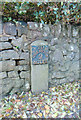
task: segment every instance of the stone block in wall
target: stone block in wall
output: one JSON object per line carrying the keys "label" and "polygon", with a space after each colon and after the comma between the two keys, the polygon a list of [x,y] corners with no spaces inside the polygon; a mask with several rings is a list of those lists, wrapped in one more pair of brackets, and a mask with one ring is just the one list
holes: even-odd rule
{"label": "stone block in wall", "polygon": [[1,41],[6,42],[8,41],[8,37],[7,36],[4,36],[0,37],[0,42],[3,42]]}
{"label": "stone block in wall", "polygon": [[0,72],[0,79],[6,78],[7,76],[6,72]]}
{"label": "stone block in wall", "polygon": [[[80,56],[78,51],[76,54],[75,52],[75,56],[74,60],[77,61],[80,59],[81,59],[81,54]],[[80,62],[80,61],[79,60],[79,62]]]}
{"label": "stone block in wall", "polygon": [[15,66],[15,71],[28,71],[29,69],[29,65],[23,65],[21,66],[20,64],[19,66]]}
{"label": "stone block in wall", "polygon": [[20,58],[20,59],[25,60],[29,60],[29,53],[21,53]]}
{"label": "stone block in wall", "polygon": [[0,85],[2,85],[2,79],[0,79]]}
{"label": "stone block in wall", "polygon": [[60,36],[61,32],[61,24],[59,22],[58,24],[54,26],[54,33],[55,37],[59,38],[58,37]]}
{"label": "stone block in wall", "polygon": [[9,73],[8,71],[8,76],[9,78],[13,78],[14,76],[14,78],[19,77],[18,72],[16,71],[10,71]]}
{"label": "stone block in wall", "polygon": [[70,71],[74,71],[74,72],[78,73],[79,69],[79,61],[76,61],[72,62],[72,63],[70,67]]}
{"label": "stone block in wall", "polygon": [[65,78],[65,74],[61,72],[55,72],[52,74],[52,78],[57,78],[58,79]]}
{"label": "stone block in wall", "polygon": [[0,50],[3,50],[12,48],[12,45],[8,42],[0,42]]}
{"label": "stone block in wall", "polygon": [[28,90],[30,89],[30,84],[25,78],[25,89]]}
{"label": "stone block in wall", "polygon": [[10,94],[20,93],[21,91],[21,89],[16,87],[17,88],[13,88],[10,92]]}
{"label": "stone block in wall", "polygon": [[21,48],[23,43],[23,39],[22,38],[18,38],[18,39],[11,40],[13,41],[11,42],[13,46],[19,46],[17,47]]}
{"label": "stone block in wall", "polygon": [[0,53],[0,54],[3,60],[12,59],[19,59],[19,55],[16,51],[12,50],[6,50],[1,52]]}
{"label": "stone block in wall", "polygon": [[74,37],[78,37],[79,36],[78,32],[79,34],[79,29],[76,27],[72,26],[72,36]]}
{"label": "stone block in wall", "polygon": [[39,38],[42,37],[42,33],[38,31],[32,31],[28,30],[27,37],[27,38],[32,39],[39,37]]}
{"label": "stone block in wall", "polygon": [[27,22],[27,26],[29,30],[38,30],[38,23],[34,22]]}
{"label": "stone block in wall", "polygon": [[8,84],[2,86],[2,95],[6,95],[8,93],[13,89],[14,85],[12,82]]}
{"label": "stone block in wall", "polygon": [[28,51],[29,47],[28,43],[29,45],[29,42],[25,42],[27,43],[24,43],[23,47],[23,51],[26,52]]}
{"label": "stone block in wall", "polygon": [[64,78],[59,80],[60,84],[67,83],[69,82],[67,78]]}
{"label": "stone block in wall", "polygon": [[52,61],[57,62],[61,62],[63,59],[63,55],[61,51],[59,50],[61,49],[56,49],[53,55]]}
{"label": "stone block in wall", "polygon": [[59,85],[60,84],[60,80],[58,79],[52,79],[49,81],[50,87],[54,87],[55,85]]}
{"label": "stone block in wall", "polygon": [[72,29],[71,25],[67,25],[68,31],[67,32],[67,36],[70,38],[72,36],[72,32],[71,29],[72,31],[71,27]]}
{"label": "stone block in wall", "polygon": [[0,15],[0,36],[2,33],[2,29],[3,25],[2,22],[2,17]]}
{"label": "stone block in wall", "polygon": [[23,34],[21,37],[23,40],[23,42],[27,42],[28,44],[28,41],[27,36]]}
{"label": "stone block in wall", "polygon": [[48,25],[44,25],[43,30],[43,35],[44,37],[49,35],[50,33],[50,27]]}
{"label": "stone block in wall", "polygon": [[27,25],[27,23],[22,21],[18,21],[18,23],[16,24],[18,32],[18,36],[22,36],[20,35],[25,34],[27,35],[28,30]]}
{"label": "stone block in wall", "polygon": [[72,61],[75,57],[75,53],[73,52],[71,52],[67,54],[67,61],[71,60]]}
{"label": "stone block in wall", "polygon": [[0,85],[0,101],[2,98],[2,85]]}
{"label": "stone block in wall", "polygon": [[16,35],[16,25],[12,22],[7,22],[5,23],[4,24],[3,28],[4,30],[3,29],[4,33],[8,34],[9,35]]}
{"label": "stone block in wall", "polygon": [[52,38],[50,43],[52,47],[53,46],[58,44],[58,38]]}
{"label": "stone block in wall", "polygon": [[8,39],[11,40],[15,40],[17,38],[15,37],[10,35],[9,37],[8,35]]}
{"label": "stone block in wall", "polygon": [[7,71],[14,70],[15,66],[15,61],[9,60],[5,61],[0,61],[0,71]]}
{"label": "stone block in wall", "polygon": [[59,66],[58,69],[62,72],[67,72],[70,68],[70,60],[68,63],[67,61],[63,63],[65,64],[63,66]]}
{"label": "stone block in wall", "polygon": [[19,65],[29,65],[29,60],[20,60],[19,63]]}
{"label": "stone block in wall", "polygon": [[11,77],[11,79],[7,77],[8,78],[4,78],[2,81],[2,85],[5,85],[10,84],[14,85],[14,81],[13,81]]}
{"label": "stone block in wall", "polygon": [[30,77],[30,72],[28,71],[21,71],[20,76],[21,78],[25,78],[29,79]]}
{"label": "stone block in wall", "polygon": [[74,44],[70,44],[69,46],[68,44],[68,51],[73,52],[77,52],[78,48],[78,46]]}
{"label": "stone block in wall", "polygon": [[68,35],[68,31],[65,24],[63,23],[61,24],[62,30],[62,32],[61,33],[63,37],[67,37]]}
{"label": "stone block in wall", "polygon": [[24,81],[26,81],[24,79],[12,78],[12,79],[15,83],[14,89],[15,88],[19,88],[24,85]]}

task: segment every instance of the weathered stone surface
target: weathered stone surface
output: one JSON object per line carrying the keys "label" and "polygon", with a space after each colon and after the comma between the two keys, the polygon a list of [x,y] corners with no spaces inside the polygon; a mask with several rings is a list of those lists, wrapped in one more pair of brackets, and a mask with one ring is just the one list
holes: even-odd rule
{"label": "weathered stone surface", "polygon": [[78,29],[74,27],[73,28],[72,33],[73,31],[73,37],[77,37],[78,35]]}
{"label": "weathered stone surface", "polygon": [[19,77],[18,72],[16,71],[12,71],[8,72],[8,77],[12,78],[15,77],[13,78],[18,77]]}
{"label": "weathered stone surface", "polygon": [[32,31],[28,30],[27,37],[30,39],[34,38],[33,39],[38,37],[42,37],[42,33],[38,31]]}
{"label": "weathered stone surface", "polygon": [[3,79],[2,92],[3,95],[5,95],[11,91],[14,87],[15,86],[15,82],[11,79],[10,78],[6,78],[4,79]]}
{"label": "weathered stone surface", "polygon": [[61,50],[60,49],[56,49],[54,53],[53,58],[52,60],[56,62],[59,62],[57,61],[61,62],[63,60],[63,56]]}
{"label": "weathered stone surface", "polygon": [[8,37],[6,36],[2,36],[1,38],[0,36],[0,41],[8,42],[6,41],[8,41]]}
{"label": "weathered stone surface", "polygon": [[6,22],[4,25],[4,32],[9,35],[16,35],[16,25],[12,22]]}
{"label": "weathered stone surface", "polygon": [[2,85],[2,79],[0,79],[0,85]]}
{"label": "weathered stone surface", "polygon": [[0,52],[0,55],[2,55],[2,59],[4,60],[11,59],[19,59],[19,55],[16,51],[12,50],[6,50],[8,51],[4,51]]}
{"label": "weathered stone surface", "polygon": [[69,44],[65,43],[64,42],[63,47],[64,49],[68,51],[69,47]]}
{"label": "weathered stone surface", "polygon": [[10,40],[14,40],[17,39],[13,36],[9,36],[8,39]]}
{"label": "weathered stone surface", "polygon": [[49,34],[50,33],[50,29],[48,25],[44,25],[43,29],[45,33]]}
{"label": "weathered stone surface", "polygon": [[69,69],[70,67],[70,60],[69,62],[65,62],[63,66],[59,66],[59,70],[63,72],[65,71],[66,73]]}
{"label": "weathered stone surface", "polygon": [[19,88],[15,87],[17,88],[14,87],[10,92],[10,94],[20,93],[21,91],[22,90],[18,87]]}
{"label": "weathered stone surface", "polygon": [[29,65],[29,60],[20,60],[19,63],[19,65]]}
{"label": "weathered stone surface", "polygon": [[52,76],[52,78],[64,78],[66,76],[61,72],[54,72]]}
{"label": "weathered stone surface", "polygon": [[18,36],[22,36],[20,35],[25,34],[27,35],[28,28],[27,27],[27,23],[22,21],[19,21],[17,24]]}
{"label": "weathered stone surface", "polygon": [[63,49],[62,52],[63,56],[66,56],[67,54],[67,53],[66,49]]}
{"label": "weathered stone surface", "polygon": [[[55,27],[54,25],[55,33],[55,37],[57,37],[57,39],[60,35],[61,31],[61,24],[59,22]],[[58,29],[58,30],[57,31],[57,29]]]}
{"label": "weathered stone surface", "polygon": [[16,79],[12,78],[13,81],[14,79],[15,85],[14,87],[17,88],[15,87],[19,88],[24,85],[24,81],[26,80],[22,79],[14,78]]}
{"label": "weathered stone surface", "polygon": [[51,45],[54,45],[58,44],[58,39],[56,38],[52,38],[51,43]]}
{"label": "weathered stone surface", "polygon": [[0,34],[2,34],[2,28],[3,26],[2,21],[2,17],[0,15]]}
{"label": "weathered stone surface", "polygon": [[20,77],[23,78],[30,78],[30,76],[29,71],[23,71],[20,73]]}
{"label": "weathered stone surface", "polygon": [[28,71],[29,69],[29,65],[23,65],[21,66],[16,66],[15,69],[16,71],[20,70],[18,71],[24,71],[24,70]]}
{"label": "weathered stone surface", "polygon": [[[79,55],[79,52],[81,51],[77,52],[75,55],[75,59],[74,57],[75,61],[79,61],[77,60],[81,59],[81,55]],[[79,62],[80,64],[80,61]]]}
{"label": "weathered stone surface", "polygon": [[59,80],[60,84],[67,83],[68,83],[68,82],[67,78],[64,78]]}
{"label": "weathered stone surface", "polygon": [[6,42],[0,42],[0,50],[8,49],[12,48],[12,45],[10,43]]}
{"label": "weathered stone surface", "polygon": [[9,60],[7,61],[0,61],[0,71],[9,71],[14,69],[15,67],[15,61]]}
{"label": "weathered stone surface", "polygon": [[25,86],[26,90],[30,90],[30,84],[26,79],[25,81]]}
{"label": "weathered stone surface", "polygon": [[78,72],[79,70],[79,61],[76,61],[72,63],[70,67],[70,71],[73,71]]}
{"label": "weathered stone surface", "polygon": [[68,34],[67,32],[68,37],[69,37],[73,36],[71,34],[71,25],[68,25],[68,32],[67,30]]}
{"label": "weathered stone surface", "polygon": [[11,79],[7,77],[8,78],[4,78],[2,82],[2,85],[6,85],[10,83],[10,84],[14,85],[14,80],[13,82],[11,77]]}
{"label": "weathered stone surface", "polygon": [[30,43],[27,42],[25,43],[24,43],[23,47],[23,51],[26,52],[28,51],[28,44]]}
{"label": "weathered stone surface", "polygon": [[28,29],[35,30],[39,29],[38,28],[38,24],[35,22],[27,22]]}
{"label": "weathered stone surface", "polygon": [[[2,98],[2,94],[1,96],[2,92],[2,86],[0,84],[0,101]],[[0,113],[1,113],[1,112],[0,111]]]}
{"label": "weathered stone surface", "polygon": [[67,56],[68,61],[69,60],[73,60],[75,57],[75,56],[74,52],[70,52]]}
{"label": "weathered stone surface", "polygon": [[21,48],[23,43],[23,39],[21,38],[17,38],[19,39],[12,40],[12,42],[11,42],[13,46],[19,46],[17,47]]}
{"label": "weathered stone surface", "polygon": [[47,90],[48,88],[48,64],[49,63],[45,64],[40,65],[42,64],[37,65],[33,65],[32,62],[32,46],[39,46],[48,45],[48,43],[44,41],[39,40],[34,42],[31,44],[31,88],[32,92],[37,92],[35,93],[40,92],[44,90]]}
{"label": "weathered stone surface", "polygon": [[68,48],[68,51],[73,52],[71,51],[76,52],[77,52],[78,48],[79,47],[74,44],[70,44]]}
{"label": "weathered stone surface", "polygon": [[0,72],[0,79],[6,78],[7,76],[6,72]]}
{"label": "weathered stone surface", "polygon": [[23,34],[21,37],[23,40],[23,42],[29,43],[28,42],[27,36]]}
{"label": "weathered stone surface", "polygon": [[20,55],[20,59],[24,60],[28,59],[26,60],[29,60],[29,53],[23,53]]}
{"label": "weathered stone surface", "polygon": [[14,85],[13,86],[12,82],[8,84],[2,86],[2,95],[5,95],[9,93],[9,91],[11,91]]}

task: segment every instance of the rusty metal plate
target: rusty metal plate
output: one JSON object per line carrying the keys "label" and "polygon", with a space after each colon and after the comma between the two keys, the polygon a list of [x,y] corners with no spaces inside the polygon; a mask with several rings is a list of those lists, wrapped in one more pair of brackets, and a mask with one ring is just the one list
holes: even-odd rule
{"label": "rusty metal plate", "polygon": [[48,45],[44,45],[42,46],[32,46],[32,64],[35,64],[33,65],[38,64],[47,64],[48,62]]}

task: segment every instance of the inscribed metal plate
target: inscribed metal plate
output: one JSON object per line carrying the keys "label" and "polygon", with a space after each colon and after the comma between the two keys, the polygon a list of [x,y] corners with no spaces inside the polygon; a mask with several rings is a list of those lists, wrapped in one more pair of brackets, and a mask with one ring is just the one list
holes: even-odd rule
{"label": "inscribed metal plate", "polygon": [[32,64],[47,64],[48,62],[48,45],[45,45],[41,46],[32,46]]}

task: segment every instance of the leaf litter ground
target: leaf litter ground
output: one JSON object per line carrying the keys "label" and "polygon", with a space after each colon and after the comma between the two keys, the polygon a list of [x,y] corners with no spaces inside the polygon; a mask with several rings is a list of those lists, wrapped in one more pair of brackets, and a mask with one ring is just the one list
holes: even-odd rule
{"label": "leaf litter ground", "polygon": [[35,94],[30,91],[28,92],[24,92],[16,94],[12,94],[3,98],[0,102],[0,106],[1,110],[0,118],[80,118],[79,115],[79,98],[80,100],[78,93],[79,95],[80,83],[76,82],[71,82],[73,83],[65,83],[61,85],[59,85],[55,87],[49,88],[49,90],[45,92],[46,91],[41,92],[41,94]]}

